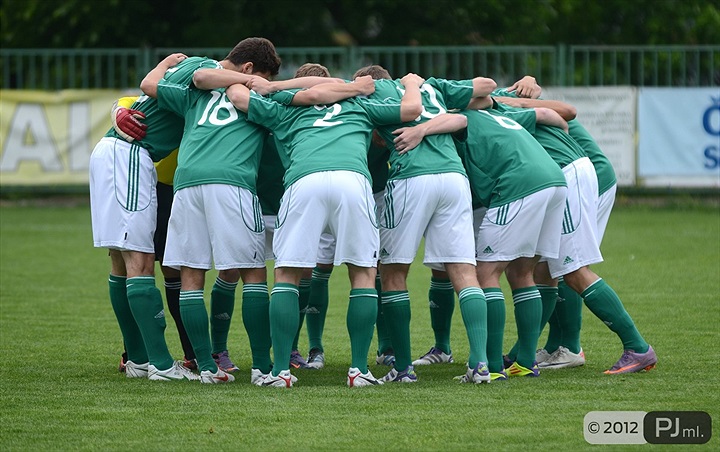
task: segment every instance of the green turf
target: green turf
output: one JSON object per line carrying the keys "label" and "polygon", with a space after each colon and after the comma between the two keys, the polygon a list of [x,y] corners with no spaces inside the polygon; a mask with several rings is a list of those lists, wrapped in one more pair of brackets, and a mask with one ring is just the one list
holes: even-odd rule
{"label": "green turf", "polygon": [[[585,308],[582,342],[588,361],[584,367],[543,373],[539,379],[523,379],[478,386],[456,384],[451,377],[462,374],[468,349],[458,308],[453,323],[452,344],[457,363],[418,368],[419,383],[349,390],[344,383],[350,356],[345,320],[348,287],[345,269],[337,268],[330,282],[331,301],[324,338],[327,367],[319,371],[294,371],[300,380],[290,391],[250,386],[247,338],[238,315],[230,331],[231,354],[241,369],[237,383],[207,387],[196,382],[164,383],[126,379],[116,368],[121,348],[120,335],[108,299],[106,278],[110,266],[105,251],[92,248],[89,211],[85,206],[64,208],[0,207],[0,446],[1,450],[210,449],[358,450],[569,449],[590,448],[583,438],[583,418],[587,412],[609,410],[647,411],[686,410],[710,412],[715,424],[713,439],[704,448],[718,448],[720,339],[720,215],[717,208],[615,208],[603,247],[606,262],[593,268],[615,288],[642,333],[659,354],[659,366],[650,373],[611,377],[601,373],[621,355],[621,345],[614,335]],[[430,272],[416,263],[410,274],[413,355],[420,355],[433,345],[426,299]],[[182,352],[171,319],[168,315],[167,343],[178,358]],[[507,348],[514,339],[513,307],[508,303]],[[373,363],[370,368],[378,377],[388,370]],[[299,348],[307,353],[307,338],[303,335]]]}

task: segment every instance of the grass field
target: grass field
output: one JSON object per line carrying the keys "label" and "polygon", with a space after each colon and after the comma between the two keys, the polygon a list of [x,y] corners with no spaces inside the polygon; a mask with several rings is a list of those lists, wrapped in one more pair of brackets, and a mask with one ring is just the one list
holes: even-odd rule
{"label": "grass field", "polygon": [[[592,447],[583,438],[583,417],[590,411],[706,411],[714,418],[713,439],[700,448],[718,450],[720,413],[720,322],[720,213],[716,207],[618,207],[612,216],[603,247],[606,262],[593,268],[615,288],[646,339],[658,352],[659,364],[653,372],[611,377],[601,373],[622,354],[620,341],[585,308],[582,341],[588,363],[582,368],[543,372],[539,379],[519,379],[479,386],[456,384],[451,377],[462,374],[468,349],[458,308],[454,319],[452,341],[456,363],[418,368],[419,383],[348,390],[344,382],[349,362],[349,343],[345,326],[348,285],[344,268],[337,269],[330,282],[331,298],[325,336],[327,366],[321,371],[294,371],[300,380],[290,391],[250,386],[247,337],[237,314],[230,335],[231,353],[241,370],[237,383],[209,387],[193,382],[168,383],[128,380],[116,370],[122,342],[108,299],[106,282],[109,264],[105,251],[92,248],[88,207],[36,207],[4,206],[0,212],[0,450],[96,450],[129,449],[363,450],[580,449]],[[410,273],[413,355],[420,355],[433,344],[426,301],[430,271],[416,263]],[[168,315],[167,343],[178,358],[182,354],[172,320]],[[509,303],[506,346],[514,340],[514,317]],[[609,446],[616,449],[678,449],[684,446]],[[372,362],[371,368],[377,377],[386,373]],[[307,353],[306,336],[299,345]]]}

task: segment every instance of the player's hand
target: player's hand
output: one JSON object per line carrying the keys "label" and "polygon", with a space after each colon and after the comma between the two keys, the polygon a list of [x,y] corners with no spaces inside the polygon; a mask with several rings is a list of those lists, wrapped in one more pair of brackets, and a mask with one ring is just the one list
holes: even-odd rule
{"label": "player's hand", "polygon": [[160,64],[164,65],[167,68],[173,67],[188,57],[184,54],[182,53],[175,53],[166,57]]}
{"label": "player's hand", "polygon": [[401,80],[401,84],[402,82],[403,86],[408,86],[408,84],[415,85],[419,87],[420,86],[424,83],[425,79],[416,74],[412,73],[407,73]]}
{"label": "player's hand", "polygon": [[359,90],[360,95],[364,95],[366,96],[374,93],[375,89],[375,83],[371,76],[370,75],[358,77],[353,81],[357,86]]}
{"label": "player's hand", "polygon": [[537,83],[535,78],[531,76],[526,76],[516,82],[508,88],[508,91],[513,92],[514,90],[518,97],[529,98],[537,98],[541,96],[542,88]]}
{"label": "player's hand", "polygon": [[145,119],[145,115],[140,111],[129,109],[122,107],[117,107],[112,112],[111,116],[113,126],[116,132],[128,142],[132,142],[135,140],[142,140],[146,135],[147,125],[138,120]]}
{"label": "player's hand", "polygon": [[418,125],[413,127],[404,127],[396,129],[393,133],[396,136],[393,141],[394,146],[398,153],[398,154],[402,155],[415,148],[422,140],[425,134],[422,126]]}
{"label": "player's hand", "polygon": [[261,77],[253,77],[247,82],[246,86],[250,89],[263,96],[268,94],[274,91],[272,87],[272,83],[268,80]]}

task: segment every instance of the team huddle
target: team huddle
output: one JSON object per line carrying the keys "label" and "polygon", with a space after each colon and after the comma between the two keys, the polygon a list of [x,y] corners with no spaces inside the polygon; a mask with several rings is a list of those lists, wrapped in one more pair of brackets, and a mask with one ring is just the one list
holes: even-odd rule
{"label": "team huddle", "polygon": [[[457,296],[469,346],[466,371],[457,381],[478,384],[521,376],[538,377],[541,370],[580,366],[586,362],[580,341],[582,302],[620,338],[625,352],[606,374],[629,373],[652,369],[658,360],[611,287],[588,267],[603,260],[599,247],[615,197],[616,183],[613,168],[567,104],[538,98],[542,90],[530,76],[503,90],[485,76],[467,80],[426,79],[411,73],[397,80],[377,64],[357,69],[351,82],[331,77],[325,66],[309,63],[301,66],[291,80],[271,81],[281,66],[273,44],[264,38],[248,38],[237,44],[223,61],[173,54],[164,59],[140,83],[144,95],[113,108],[113,126],[95,147],[90,160],[90,190],[94,246],[110,249],[109,295],[126,348],[121,368],[129,378],[232,383],[238,369],[229,357],[228,336],[238,283],[242,280],[242,317],[252,355],[251,384],[290,388],[297,380],[290,368],[323,368],[325,359],[322,336],[328,304],[328,283],[333,267],[346,263],[351,286],[347,316],[351,355],[346,384],[351,387],[417,382],[416,366],[452,362],[450,326]],[[435,344],[420,358],[411,357],[409,269],[424,238],[424,264],[432,269],[429,302]],[[155,259],[161,262],[168,306],[178,328],[185,359],[175,361],[167,348],[162,295],[155,285]],[[505,301],[499,280],[504,273],[511,288],[518,341],[504,354]],[[386,376],[375,378],[368,366],[368,352],[377,330],[377,363],[391,367]],[[218,270],[207,311],[204,295],[206,271]],[[310,341],[307,359],[297,349],[303,321]],[[268,294],[266,260],[274,260],[274,285]],[[538,349],[539,335],[549,325],[548,343]]]}

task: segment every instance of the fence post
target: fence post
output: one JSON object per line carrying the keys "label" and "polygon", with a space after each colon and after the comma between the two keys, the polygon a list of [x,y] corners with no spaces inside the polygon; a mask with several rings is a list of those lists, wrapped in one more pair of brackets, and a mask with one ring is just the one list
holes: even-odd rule
{"label": "fence post", "polygon": [[556,47],[557,62],[556,69],[556,80],[557,86],[566,86],[566,76],[567,70],[566,66],[567,60],[566,58],[567,46],[563,44],[558,44]]}

